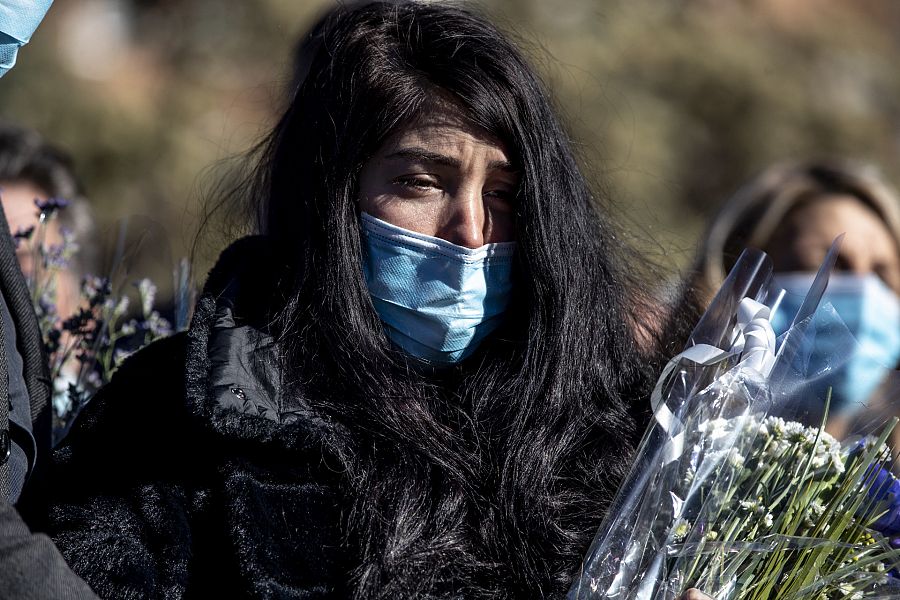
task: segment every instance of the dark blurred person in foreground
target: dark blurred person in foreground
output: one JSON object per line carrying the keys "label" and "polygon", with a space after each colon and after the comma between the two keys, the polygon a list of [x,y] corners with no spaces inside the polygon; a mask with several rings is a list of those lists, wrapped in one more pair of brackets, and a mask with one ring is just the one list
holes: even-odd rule
{"label": "dark blurred person in foreground", "polygon": [[[768,252],[774,267],[772,293],[786,292],[772,320],[777,333],[783,332],[798,309],[834,239],[845,233],[834,272],[822,301],[831,304],[859,344],[840,368],[816,364],[815,348],[810,356],[810,369],[821,367],[822,380],[808,395],[824,409],[821,398],[829,388],[832,393],[827,430],[839,437],[851,428],[852,419],[871,417],[887,390],[879,390],[887,370],[897,368],[900,357],[900,199],[872,167],[846,161],[830,160],[781,163],[771,166],[743,187],[725,204],[710,226],[696,269],[695,289],[709,300],[743,249],[751,246]],[[846,334],[832,328],[818,335],[839,337]],[[814,410],[809,419],[814,422],[821,415]],[[827,344],[827,337],[819,337],[816,344]]]}
{"label": "dark blurred person in foreground", "polygon": [[[0,209],[0,597],[20,600],[79,599],[95,598],[85,583],[72,573],[47,536],[33,533],[23,521],[19,513],[30,514],[33,521],[39,521],[41,511],[39,502],[42,474],[47,465],[51,439],[50,397],[51,393],[46,360],[42,351],[41,336],[30,295],[16,257],[16,249],[4,214]],[[0,76],[13,66],[19,48],[28,41],[49,7],[49,1],[23,3],[0,0]],[[24,181],[15,177],[4,182],[12,188]]]}

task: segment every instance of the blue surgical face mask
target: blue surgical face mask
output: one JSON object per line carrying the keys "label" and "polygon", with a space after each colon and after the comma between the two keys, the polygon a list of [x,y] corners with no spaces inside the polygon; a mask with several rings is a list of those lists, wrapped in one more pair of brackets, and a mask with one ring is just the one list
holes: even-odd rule
{"label": "blue surgical face mask", "polygon": [[[884,378],[887,369],[895,369],[900,358],[900,298],[875,275],[832,274],[820,305],[831,304],[857,342],[855,349],[847,343],[846,332],[837,327],[823,327],[815,332],[814,344],[809,355],[809,372],[819,372],[823,374],[819,387],[830,387],[832,391],[831,414],[837,414],[865,404]],[[773,276],[772,289],[776,291],[782,289],[786,292],[773,319],[773,326],[779,335],[785,331],[798,310],[815,277],[815,273],[780,273]],[[820,389],[817,395],[822,395],[825,390]]]}
{"label": "blue surgical face mask", "polygon": [[489,244],[476,249],[459,246],[444,240],[407,230],[362,213],[361,219],[364,247],[363,266],[365,278],[375,307],[390,339],[410,355],[435,363],[455,363],[469,356],[484,338],[498,327],[509,302],[512,286],[512,257],[516,246],[513,242]]}
{"label": "blue surgical face mask", "polygon": [[30,41],[32,35],[52,4],[52,0],[0,0],[0,77],[15,65],[18,49]]}

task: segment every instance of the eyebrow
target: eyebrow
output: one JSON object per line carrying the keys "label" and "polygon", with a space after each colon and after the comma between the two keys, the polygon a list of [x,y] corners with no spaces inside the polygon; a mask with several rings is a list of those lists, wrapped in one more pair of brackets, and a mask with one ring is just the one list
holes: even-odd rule
{"label": "eyebrow", "polygon": [[[396,151],[388,155],[386,159],[405,159],[418,160],[444,166],[460,169],[461,163],[459,160],[449,156],[434,152],[418,147],[408,147]],[[499,160],[497,161],[491,161],[488,165],[488,170],[501,170],[515,175],[518,171],[513,164],[505,160]]]}

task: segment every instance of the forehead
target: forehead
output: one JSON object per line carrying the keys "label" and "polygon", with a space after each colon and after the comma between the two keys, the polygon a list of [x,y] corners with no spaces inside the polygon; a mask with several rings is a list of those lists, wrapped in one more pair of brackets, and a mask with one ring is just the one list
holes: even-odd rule
{"label": "forehead", "polygon": [[898,241],[894,234],[876,210],[855,196],[839,194],[828,194],[820,197],[813,201],[798,207],[787,216],[787,220],[799,236],[826,238],[830,240],[842,233],[848,234],[844,244],[847,250],[870,252],[885,249],[896,252]]}
{"label": "forehead", "polygon": [[388,154],[404,147],[420,147],[435,151],[457,154],[473,150],[484,152],[492,159],[510,161],[508,149],[503,142],[460,116],[457,111],[441,108],[435,108],[425,112],[409,123],[402,125],[389,136],[379,150],[379,154]]}
{"label": "forehead", "polygon": [[27,180],[0,180],[0,195],[19,198],[26,198],[30,204],[36,198],[46,198],[49,194],[37,185]]}
{"label": "forehead", "polygon": [[802,203],[788,214],[787,218],[804,223],[811,221],[820,227],[826,224],[838,227],[845,226],[849,223],[856,222],[888,229],[881,217],[874,208],[855,196],[843,194],[824,194],[814,197],[810,202]]}

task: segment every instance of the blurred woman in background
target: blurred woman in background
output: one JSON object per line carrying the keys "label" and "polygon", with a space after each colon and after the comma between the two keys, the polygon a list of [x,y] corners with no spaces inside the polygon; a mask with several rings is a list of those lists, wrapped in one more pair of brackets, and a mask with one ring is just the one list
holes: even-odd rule
{"label": "blurred woman in background", "polygon": [[[696,266],[694,288],[708,302],[743,249],[751,246],[766,251],[774,263],[773,292],[786,291],[772,322],[778,334],[783,332],[798,309],[834,239],[845,233],[835,268],[822,302],[831,304],[859,344],[840,367],[815,363],[815,349],[810,356],[810,370],[819,369],[822,377],[814,393],[819,404],[826,387],[832,391],[828,430],[839,436],[852,428],[852,419],[871,418],[886,390],[874,393],[884,380],[886,368],[896,368],[900,358],[900,199],[873,167],[834,160],[779,163],[769,167],[743,187],[724,205],[711,224]],[[820,334],[819,343],[827,343],[826,337],[846,335],[833,328]],[[814,422],[821,412],[809,416]]]}
{"label": "blurred woman in background", "polygon": [[376,3],[336,10],[314,31],[308,72],[261,152],[256,175],[239,190],[260,231],[226,249],[209,277],[190,330],[150,346],[128,361],[88,407],[56,456],[51,532],[68,560],[101,596],[116,598],[167,597],[544,598],[564,595],[624,473],[648,415],[647,395],[659,361],[635,342],[651,294],[634,272],[635,262],[584,179],[546,91],[518,50],[496,29],[470,12],[433,3]]}
{"label": "blurred woman in background", "polygon": [[[65,271],[53,272],[56,308],[60,316],[67,317],[75,313],[80,300],[79,287],[82,276],[95,271],[97,250],[95,243],[96,233],[91,208],[74,173],[73,161],[68,153],[48,142],[37,132],[6,121],[0,121],[0,198],[12,233],[34,231],[39,224],[38,217],[40,213],[37,202],[45,203],[50,199],[67,201],[67,206],[46,223],[42,242],[48,247],[60,247],[63,243],[64,234],[73,236],[81,242],[77,252]],[[36,252],[32,245],[24,241],[17,246],[17,257],[27,279],[34,277]]]}

